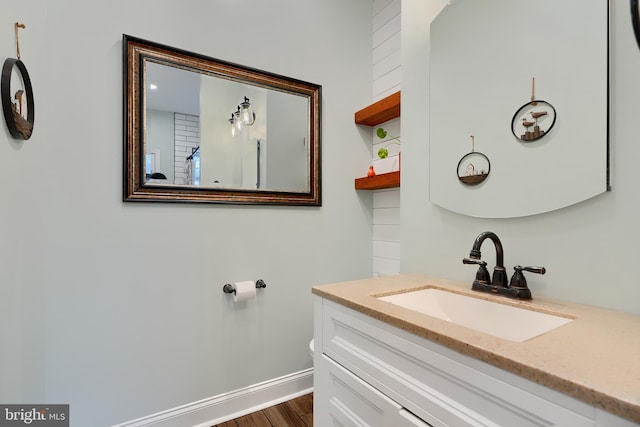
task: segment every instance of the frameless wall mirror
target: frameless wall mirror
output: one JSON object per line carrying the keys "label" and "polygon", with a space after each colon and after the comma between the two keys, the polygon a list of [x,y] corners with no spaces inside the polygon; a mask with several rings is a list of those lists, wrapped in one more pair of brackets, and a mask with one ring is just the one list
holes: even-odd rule
{"label": "frameless wall mirror", "polygon": [[[457,0],[449,2],[430,25],[430,200],[436,205],[461,214],[486,218],[522,217],[551,211],[575,204],[607,191],[609,186],[608,115],[609,96],[608,85],[609,2],[605,0],[540,0],[532,3],[526,0]],[[482,176],[486,166],[475,163],[461,172],[456,166],[469,150],[482,153],[490,162],[491,174],[476,185],[466,185],[459,175],[468,173],[470,179]]]}
{"label": "frameless wall mirror", "polygon": [[124,201],[210,202],[217,203],[306,205],[317,206],[321,205],[320,174],[320,118],[321,86],[314,84],[242,66],[130,36],[123,35],[124,70]]}

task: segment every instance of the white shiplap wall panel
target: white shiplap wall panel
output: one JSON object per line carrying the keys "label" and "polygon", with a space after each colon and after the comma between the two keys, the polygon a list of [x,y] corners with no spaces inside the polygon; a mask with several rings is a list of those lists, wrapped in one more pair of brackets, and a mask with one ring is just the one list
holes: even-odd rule
{"label": "white shiplap wall panel", "polygon": [[[379,45],[374,48],[373,53],[373,62],[374,66],[378,63],[394,53],[400,53],[401,49],[401,36],[399,32],[383,42]],[[400,63],[398,60],[398,67]]]}
{"label": "white shiplap wall panel", "polygon": [[400,244],[396,242],[375,241],[373,246],[376,257],[397,260],[400,258]]}
{"label": "white shiplap wall panel", "polygon": [[373,31],[375,32],[389,22],[396,18],[400,16],[401,9],[401,5],[399,1],[390,1],[389,3],[378,11],[374,11],[373,22]]}
{"label": "white shiplap wall panel", "polygon": [[401,247],[400,249],[400,193],[398,189],[376,190],[373,195],[373,276],[376,277],[394,275],[399,273]]}
{"label": "white shiplap wall panel", "polygon": [[400,56],[401,6],[401,0],[375,0],[374,5],[372,46],[373,50],[373,92],[373,100],[377,101],[395,92],[400,90],[401,74],[400,70],[401,60]]}
{"label": "white shiplap wall panel", "polygon": [[386,74],[392,73],[395,71],[399,71],[400,69],[398,65],[401,59],[400,51],[396,51],[374,64],[373,69],[373,75],[374,81]]}
{"label": "white shiplap wall panel", "polygon": [[400,31],[401,21],[399,13],[398,15],[394,17],[383,25],[378,29],[374,31],[373,36],[373,46],[374,48],[378,46],[383,42],[388,39],[392,37]]}
{"label": "white shiplap wall panel", "polygon": [[375,101],[385,98],[387,96],[400,90],[401,76],[401,70],[398,68],[382,76],[373,83],[374,97]]}
{"label": "white shiplap wall panel", "polygon": [[400,266],[400,259],[394,259],[378,257],[374,256],[373,260],[374,264],[374,268],[373,277],[391,276],[399,274]]}
{"label": "white shiplap wall panel", "polygon": [[[373,11],[373,28],[372,43],[373,53],[372,73],[373,80],[372,93],[373,103],[401,89],[401,0],[374,0]],[[400,189],[386,189],[374,191],[373,198],[373,276],[377,277],[400,274]],[[381,124],[390,136],[400,137],[400,118]],[[378,126],[373,126],[372,131],[373,154],[376,159],[379,147],[386,147],[389,143],[388,139],[383,141],[378,138],[375,132]],[[394,144],[388,147],[390,154],[397,153],[400,147]]]}
{"label": "white shiplap wall panel", "polygon": [[[380,224],[373,226],[373,240],[376,241],[396,242],[399,243],[400,241],[400,224]],[[393,191],[398,192],[397,189]]]}
{"label": "white shiplap wall panel", "polygon": [[373,7],[373,15],[375,16],[379,14],[382,10],[390,5],[390,4],[395,3],[400,3],[400,1],[396,0],[374,0]]}
{"label": "white shiplap wall panel", "polygon": [[400,195],[398,191],[394,189],[387,189],[383,190],[375,191],[373,197],[373,209],[388,208],[398,208],[400,205]]}
{"label": "white shiplap wall panel", "polygon": [[381,225],[391,225],[399,223],[400,211],[399,207],[388,208],[380,208],[374,209],[373,218],[373,223]]}

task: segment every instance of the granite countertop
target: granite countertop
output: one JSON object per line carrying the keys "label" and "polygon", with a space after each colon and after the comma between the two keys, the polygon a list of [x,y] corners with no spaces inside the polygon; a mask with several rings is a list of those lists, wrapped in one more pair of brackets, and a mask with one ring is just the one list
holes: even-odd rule
{"label": "granite countertop", "polygon": [[[533,301],[520,301],[470,290],[470,284],[415,274],[402,275],[314,286],[312,293],[437,343],[573,397],[636,423],[640,423],[640,316],[534,296]],[[485,299],[550,313],[557,313],[574,318],[572,322],[524,342],[514,342],[470,329],[380,300],[375,297],[420,289],[429,287],[436,287]]]}

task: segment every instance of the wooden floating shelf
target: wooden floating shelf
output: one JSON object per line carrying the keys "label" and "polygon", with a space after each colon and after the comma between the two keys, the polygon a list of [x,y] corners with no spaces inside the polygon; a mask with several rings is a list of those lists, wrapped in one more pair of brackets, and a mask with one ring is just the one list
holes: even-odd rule
{"label": "wooden floating shelf", "polygon": [[399,91],[359,111],[355,113],[355,123],[370,126],[374,126],[396,118],[400,116],[401,92]]}
{"label": "wooden floating shelf", "polygon": [[[400,117],[401,93],[402,92],[398,91],[355,113],[354,119],[356,124],[371,126],[375,126],[381,123]],[[400,170],[371,177],[355,178],[355,190],[374,190],[400,187]]]}
{"label": "wooden floating shelf", "polygon": [[355,190],[375,190],[389,188],[395,188],[400,187],[400,171],[396,171],[388,173],[372,176],[374,177],[367,177],[359,178],[355,179]]}

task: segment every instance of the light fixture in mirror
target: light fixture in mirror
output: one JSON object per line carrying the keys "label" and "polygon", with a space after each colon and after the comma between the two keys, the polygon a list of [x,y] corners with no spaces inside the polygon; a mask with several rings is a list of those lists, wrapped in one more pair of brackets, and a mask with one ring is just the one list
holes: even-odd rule
{"label": "light fixture in mirror", "polygon": [[[487,0],[456,0],[444,8],[430,26],[430,200],[435,204],[451,211],[475,217],[494,218],[520,217],[553,211],[588,199],[609,190],[608,125],[608,0]],[[483,153],[491,160],[491,175],[477,185],[470,186],[461,181],[456,166],[468,149],[468,135],[475,135]],[[535,94],[537,102],[532,99],[532,78],[535,78]],[[539,125],[541,133],[526,136]]]}
{"label": "light fixture in mirror", "polygon": [[124,201],[149,201],[300,205],[319,206],[321,202],[320,177],[320,115],[321,89],[319,85],[247,67],[130,36],[123,35],[124,70]]}

